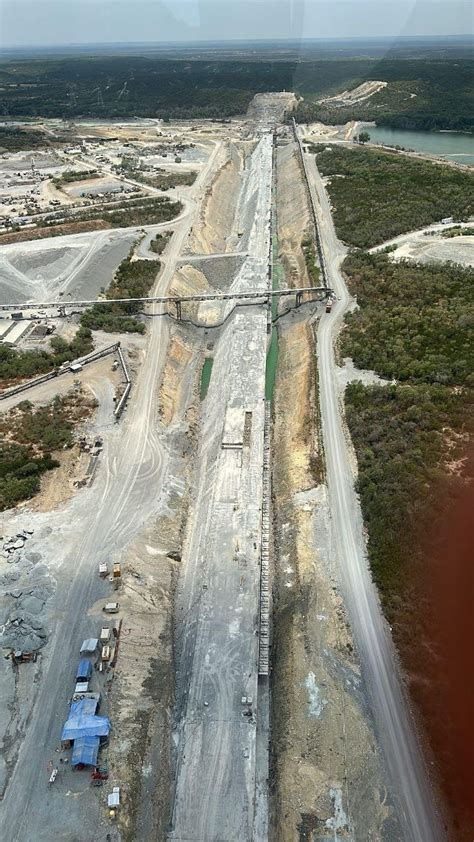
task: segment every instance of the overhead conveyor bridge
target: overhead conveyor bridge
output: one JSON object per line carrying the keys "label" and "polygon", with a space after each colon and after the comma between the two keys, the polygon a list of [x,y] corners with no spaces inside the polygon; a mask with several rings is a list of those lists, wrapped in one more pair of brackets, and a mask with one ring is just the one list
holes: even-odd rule
{"label": "overhead conveyor bridge", "polygon": [[208,301],[230,301],[253,300],[264,303],[274,298],[295,296],[297,305],[301,303],[306,295],[319,295],[326,297],[333,295],[333,291],[323,286],[316,287],[312,286],[289,289],[274,289],[242,292],[244,291],[224,293],[206,293],[195,295],[108,299],[59,302],[31,302],[20,304],[0,304],[0,311],[28,311],[57,310],[61,311],[82,309],[86,309],[95,305],[103,306],[121,304],[140,304],[144,306],[156,304],[173,304],[179,309],[181,304]]}

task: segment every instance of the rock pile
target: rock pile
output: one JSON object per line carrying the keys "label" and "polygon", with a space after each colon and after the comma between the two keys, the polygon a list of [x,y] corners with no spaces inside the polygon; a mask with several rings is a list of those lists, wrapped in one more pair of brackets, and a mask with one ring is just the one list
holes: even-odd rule
{"label": "rock pile", "polygon": [[[41,617],[45,604],[52,592],[52,586],[46,583],[22,587],[11,588],[12,583],[20,581],[22,574],[28,575],[41,559],[41,553],[32,551],[24,552],[25,544],[34,531],[25,529],[14,536],[6,539],[2,546],[1,554],[9,565],[15,565],[15,569],[7,570],[0,578],[0,585],[6,588],[0,603],[0,648],[32,652],[40,649],[47,643],[47,634]],[[35,568],[35,572],[41,575],[44,571],[42,565]]]}

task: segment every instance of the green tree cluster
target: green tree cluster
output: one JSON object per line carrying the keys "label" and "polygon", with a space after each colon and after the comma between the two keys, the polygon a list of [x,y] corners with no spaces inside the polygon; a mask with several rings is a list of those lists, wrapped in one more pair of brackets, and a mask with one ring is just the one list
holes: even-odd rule
{"label": "green tree cluster", "polygon": [[135,317],[142,308],[139,303],[120,303],[115,299],[128,298],[139,298],[147,296],[154,282],[158,269],[156,261],[142,260],[131,260],[132,253],[121,263],[107,292],[106,297],[110,303],[98,303],[81,315],[81,323],[83,327],[94,330],[103,330],[107,332],[130,332],[145,333],[145,324]]}
{"label": "green tree cluster", "polygon": [[157,254],[162,254],[171,236],[171,232],[166,232],[162,233],[158,233],[155,237],[150,243],[150,247],[153,252]]}
{"label": "green tree cluster", "polygon": [[[69,222],[79,222],[100,220],[106,222],[108,226],[112,228],[131,227],[155,224],[172,220],[181,213],[182,207],[180,202],[171,200],[167,197],[157,197],[149,198],[144,197],[121,202],[111,208],[100,206],[87,208],[77,213],[66,215]],[[47,215],[44,219],[37,221],[37,227],[52,226],[64,221],[65,213],[64,209]]]}
{"label": "green tree cluster", "polygon": [[[354,382],[346,390],[347,419],[358,460],[357,487],[368,532],[368,552],[373,573],[391,623],[396,621],[398,611],[408,596],[412,574],[418,564],[429,565],[429,559],[424,558],[422,541],[435,516],[445,517],[450,502],[468,478],[469,463],[465,458],[474,429],[474,330],[473,271],[451,264],[418,265],[406,263],[392,263],[386,254],[376,255],[353,253],[345,260],[344,267],[352,293],[357,296],[359,308],[348,316],[341,338],[341,353],[352,357],[358,367],[371,369],[395,383],[369,387]],[[456,470],[447,470],[447,462],[457,465]]]}
{"label": "green tree cluster", "polygon": [[59,466],[59,462],[51,456],[51,452],[64,447],[70,447],[73,442],[73,428],[68,416],[68,399],[57,396],[49,405],[36,409],[27,401],[21,402],[11,417],[3,418],[0,424],[0,510],[4,510],[13,506],[22,500],[31,498],[40,490],[41,475],[45,472]]}
{"label": "green tree cluster", "polygon": [[31,350],[25,351],[19,351],[4,345],[0,345],[0,381],[13,381],[28,379],[47,372],[57,368],[65,362],[85,355],[91,352],[93,348],[93,344],[91,331],[86,327],[80,327],[76,333],[75,337],[69,342],[58,336],[52,338],[51,343],[53,354],[44,350],[38,351]]}
{"label": "green tree cluster", "polygon": [[374,370],[385,378],[404,382],[444,384],[451,386],[474,386],[474,279],[472,270],[453,264],[419,264],[392,262],[387,254],[373,254],[354,252],[346,258],[343,267],[350,280],[351,291],[357,298],[359,309],[346,317],[346,326],[341,337],[341,351],[344,356],[351,356],[358,368]]}
{"label": "green tree cluster", "polygon": [[69,170],[64,172],[58,177],[53,179],[54,186],[60,186],[78,181],[90,179],[96,177],[98,174],[97,170],[79,171],[73,171]]}
{"label": "green tree cluster", "polygon": [[451,216],[459,220],[467,220],[472,213],[472,198],[474,194],[474,174],[394,153],[356,147],[348,149],[333,146],[317,153],[317,165],[322,174],[330,178],[328,188],[334,213],[334,220],[338,234],[345,243],[362,248],[370,248],[402,233],[439,221],[443,218]]}

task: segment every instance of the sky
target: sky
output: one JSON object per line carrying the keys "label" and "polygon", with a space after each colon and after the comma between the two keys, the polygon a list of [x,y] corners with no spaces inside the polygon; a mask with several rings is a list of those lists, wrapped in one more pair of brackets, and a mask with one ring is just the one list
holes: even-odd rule
{"label": "sky", "polygon": [[434,36],[471,34],[473,30],[473,3],[466,0],[0,0],[0,48],[98,43],[182,42],[214,40],[328,38],[350,38],[392,36]]}

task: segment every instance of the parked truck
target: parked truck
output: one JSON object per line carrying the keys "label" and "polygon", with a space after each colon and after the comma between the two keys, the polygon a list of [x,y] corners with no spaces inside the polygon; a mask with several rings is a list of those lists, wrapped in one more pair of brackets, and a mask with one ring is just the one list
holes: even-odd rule
{"label": "parked truck", "polygon": [[326,302],[325,312],[327,313],[331,313],[333,305],[333,300],[332,298],[328,298]]}

